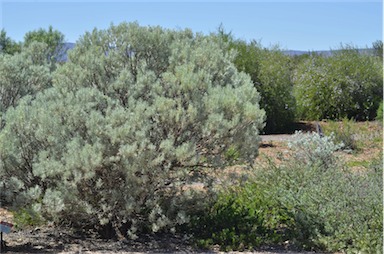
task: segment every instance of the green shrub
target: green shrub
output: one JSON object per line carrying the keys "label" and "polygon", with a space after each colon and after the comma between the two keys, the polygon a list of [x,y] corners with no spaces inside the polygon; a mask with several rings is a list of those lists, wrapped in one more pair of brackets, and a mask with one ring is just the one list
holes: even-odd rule
{"label": "green shrub", "polygon": [[[55,70],[52,88],[46,89],[35,96],[24,97],[16,108],[7,111],[5,128],[0,133],[0,185],[6,201],[17,207],[30,205],[46,219],[56,222],[66,222],[76,227],[97,229],[104,233],[109,229],[119,236],[135,237],[141,233],[173,230],[175,226],[187,222],[189,211],[198,209],[212,192],[210,171],[229,165],[224,153],[232,146],[237,148],[236,157],[245,162],[254,161],[258,151],[258,131],[263,127],[264,111],[259,108],[259,95],[248,75],[238,72],[232,62],[234,55],[226,51],[226,46],[216,43],[212,38],[194,34],[188,30],[175,32],[157,27],[140,27],[137,23],[123,24],[104,30],[96,30],[81,37],[76,46],[69,54],[69,61]],[[207,191],[195,190],[192,185],[197,182],[201,183]]]}
{"label": "green shrub", "polygon": [[239,149],[231,145],[225,153],[225,159],[232,165],[233,165],[237,162],[239,162],[240,155],[239,150]]}
{"label": "green shrub", "polygon": [[21,229],[32,226],[38,226],[43,224],[44,222],[43,218],[42,218],[38,212],[31,208],[22,208],[24,209],[20,209],[14,213],[14,218],[15,228],[20,229]]}
{"label": "green shrub", "polygon": [[291,66],[292,62],[290,57],[286,55],[276,47],[272,48],[264,48],[258,43],[254,41],[248,43],[244,41],[234,39],[232,35],[227,33],[220,27],[218,36],[224,41],[229,42],[229,50],[235,50],[236,52],[234,63],[237,69],[250,75],[253,83],[261,95],[260,103],[260,107],[266,111],[267,118],[264,133],[275,133],[284,132],[290,127],[294,120],[295,114],[295,99],[292,92],[293,91],[292,70]]}
{"label": "green shrub", "polygon": [[209,247],[209,245],[218,244],[222,250],[245,250],[262,245],[281,243],[287,239],[286,233],[286,229],[292,226],[293,221],[291,212],[282,205],[279,200],[256,183],[249,183],[239,188],[232,188],[219,194],[218,199],[206,215],[195,216],[192,222],[193,232],[198,239],[198,244],[202,247]]}
{"label": "green shrub", "polygon": [[59,30],[54,30],[52,26],[49,26],[47,30],[41,28],[37,30],[27,32],[24,37],[24,41],[23,45],[27,47],[32,44],[36,42],[44,43],[47,47],[45,55],[45,59],[51,64],[51,68],[54,69],[55,67],[55,63],[65,54],[64,50],[65,50],[64,44],[65,40],[65,36]]}
{"label": "green shrub", "polygon": [[265,131],[267,133],[286,133],[287,129],[290,129],[293,122],[294,122],[296,109],[296,102],[293,93],[293,86],[291,66],[291,59],[280,50],[276,48],[272,49],[264,49],[260,57],[260,67],[259,76],[255,83],[257,88],[261,95],[260,106],[265,110],[267,115]]}
{"label": "green shrub", "polygon": [[[382,197],[382,162],[379,157],[365,172],[352,172],[336,159],[328,160],[326,165],[322,159],[327,156],[334,156],[331,152],[339,148],[330,139],[319,142],[318,134],[299,137],[298,141],[291,143],[298,145],[292,150],[293,156],[282,164],[278,165],[271,162],[268,166],[255,169],[254,174],[243,186],[234,187],[228,192],[223,191],[214,205],[205,216],[196,217],[194,236],[203,244],[219,244],[222,249],[238,249],[251,248],[272,243],[309,250],[336,252],[348,252],[379,253],[383,248],[382,233]],[[305,150],[312,150],[314,143],[322,147],[317,152],[308,154]]]}
{"label": "green shrub", "polygon": [[370,55],[362,54],[356,49],[351,47],[346,47],[334,52],[329,57],[314,55],[299,64],[295,70],[294,79],[294,90],[297,106],[297,113],[299,118],[309,120],[319,120],[326,119],[339,120],[345,117],[349,119],[362,120],[371,120],[375,118],[377,109],[382,98],[383,90],[383,68],[382,61],[378,58]]}
{"label": "green shrub", "polygon": [[324,129],[325,134],[329,135],[327,134],[333,133],[335,142],[339,143],[343,143],[344,145],[343,149],[354,150],[358,150],[359,148],[359,144],[356,138],[359,134],[361,137],[361,133],[356,129],[356,123],[353,119],[349,120],[348,118],[343,118],[341,122],[339,121],[330,121]]}
{"label": "green shrub", "polygon": [[378,108],[376,115],[376,120],[382,123],[383,123],[383,102],[382,100]]}

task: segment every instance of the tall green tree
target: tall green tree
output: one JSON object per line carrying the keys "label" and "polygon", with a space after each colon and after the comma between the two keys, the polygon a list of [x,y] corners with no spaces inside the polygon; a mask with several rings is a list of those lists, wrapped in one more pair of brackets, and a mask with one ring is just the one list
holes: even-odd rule
{"label": "tall green tree", "polygon": [[7,36],[6,32],[3,28],[0,33],[0,53],[11,54],[11,55],[21,51],[21,47],[19,43],[14,42],[11,38]]}
{"label": "tall green tree", "polygon": [[47,60],[54,63],[55,62],[64,54],[65,54],[64,49],[65,36],[59,31],[58,30],[54,30],[52,26],[49,26],[47,30],[41,28],[37,30],[31,31],[25,34],[24,39],[24,46],[27,47],[33,42],[39,42],[47,44],[48,49]]}
{"label": "tall green tree", "polygon": [[[49,219],[58,222],[67,222],[78,227],[89,227],[101,230],[112,229],[117,235],[135,237],[138,233],[165,230],[173,230],[175,226],[187,222],[189,211],[198,209],[212,192],[212,172],[232,163],[226,154],[228,150],[236,150],[244,163],[252,163],[257,155],[259,139],[258,132],[263,126],[265,114],[259,107],[260,96],[247,74],[238,72],[233,63],[234,55],[226,50],[225,45],[215,42],[214,38],[193,34],[190,30],[173,31],[155,27],[142,27],[135,23],[123,23],[105,30],[95,30],[81,37],[75,49],[69,53],[69,61],[56,70],[52,87],[37,94],[35,98],[30,96],[24,97],[17,107],[9,109],[6,116],[6,125],[0,133],[0,154],[1,158],[0,185],[5,201],[18,206],[29,206]],[[199,191],[195,183],[203,184],[205,191]]]}

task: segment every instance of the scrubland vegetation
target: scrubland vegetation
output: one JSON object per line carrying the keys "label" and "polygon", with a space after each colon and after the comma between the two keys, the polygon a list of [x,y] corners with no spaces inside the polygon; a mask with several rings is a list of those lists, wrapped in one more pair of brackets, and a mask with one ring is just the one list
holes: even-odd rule
{"label": "scrubland vegetation", "polygon": [[[64,224],[85,232],[94,231],[107,238],[138,238],[141,234],[170,232],[189,235],[198,246],[208,248],[217,244],[224,250],[256,248],[265,245],[277,245],[309,250],[378,253],[382,251],[382,153],[366,163],[365,170],[354,171],[342,158],[343,153],[357,153],[369,144],[380,150],[382,146],[382,135],[370,136],[355,129],[355,121],[377,120],[376,125],[382,124],[382,102],[383,84],[382,43],[375,41],[373,54],[362,53],[350,46],[343,47],[329,56],[310,54],[298,57],[287,56],[279,48],[264,48],[259,43],[240,41],[222,29],[208,36],[194,33],[188,29],[176,31],[155,27],[142,27],[135,23],[123,23],[104,30],[96,29],[83,35],[69,53],[67,63],[57,62],[64,37],[59,31],[42,29],[26,34],[24,43],[14,43],[2,30],[0,61],[0,202],[15,213],[17,227],[53,222],[57,225]],[[289,145],[289,156],[279,164],[272,162],[262,165],[255,163],[259,151],[260,133],[279,133],[289,130],[295,120],[324,120],[329,122],[324,130],[325,135],[298,133]],[[232,165],[241,165],[241,177],[225,174],[224,169]],[[336,124],[342,119],[343,129]]]}

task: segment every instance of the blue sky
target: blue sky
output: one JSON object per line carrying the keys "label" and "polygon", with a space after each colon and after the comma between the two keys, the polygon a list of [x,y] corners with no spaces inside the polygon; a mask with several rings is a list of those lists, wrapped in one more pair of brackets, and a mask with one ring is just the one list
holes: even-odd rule
{"label": "blue sky", "polygon": [[259,41],[263,46],[279,45],[282,49],[305,50],[325,50],[338,48],[341,43],[350,44],[359,47],[371,46],[372,42],[382,38],[383,25],[383,10],[382,1],[368,1],[364,0],[338,1],[325,0],[321,1],[266,1],[250,0],[241,2],[229,1],[204,1],[200,0],[190,1],[119,1],[72,1],[48,1],[28,0],[14,1],[0,0],[1,27],[5,29],[8,36],[17,41],[22,41],[26,32],[40,28],[46,28],[50,25],[63,33],[67,42],[74,42],[86,31],[90,31],[96,27],[100,29],[108,28],[111,23],[118,24],[122,22],[136,21],[145,26],[150,25],[159,25],[163,27],[174,29],[190,28],[195,32],[201,32],[205,34],[216,31],[221,23],[227,31],[231,31],[236,38]]}

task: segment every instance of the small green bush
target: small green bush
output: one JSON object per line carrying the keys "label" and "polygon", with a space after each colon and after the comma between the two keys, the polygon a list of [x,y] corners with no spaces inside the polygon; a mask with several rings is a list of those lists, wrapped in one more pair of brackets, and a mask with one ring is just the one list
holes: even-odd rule
{"label": "small green bush", "polygon": [[14,218],[15,228],[20,229],[31,226],[38,226],[43,224],[44,220],[38,212],[31,208],[22,208],[24,209],[20,209],[15,212],[14,213]]}
{"label": "small green bush", "polygon": [[330,121],[328,126],[324,128],[324,131],[326,135],[333,133],[334,135],[335,142],[339,143],[343,143],[344,145],[343,149],[354,150],[359,150],[359,144],[356,139],[357,135],[361,135],[356,128],[356,123],[353,119],[343,118],[342,122],[338,121]]}
{"label": "small green bush", "polygon": [[219,244],[222,250],[244,250],[259,246],[263,244],[275,244],[286,240],[286,229],[292,227],[293,220],[293,216],[289,210],[280,203],[280,201],[269,192],[265,192],[264,188],[256,183],[249,183],[239,188],[235,188],[222,192],[213,207],[209,209],[208,215],[194,217],[192,221],[192,225],[195,234],[198,238],[198,244],[202,247],[207,247],[213,244]]}

